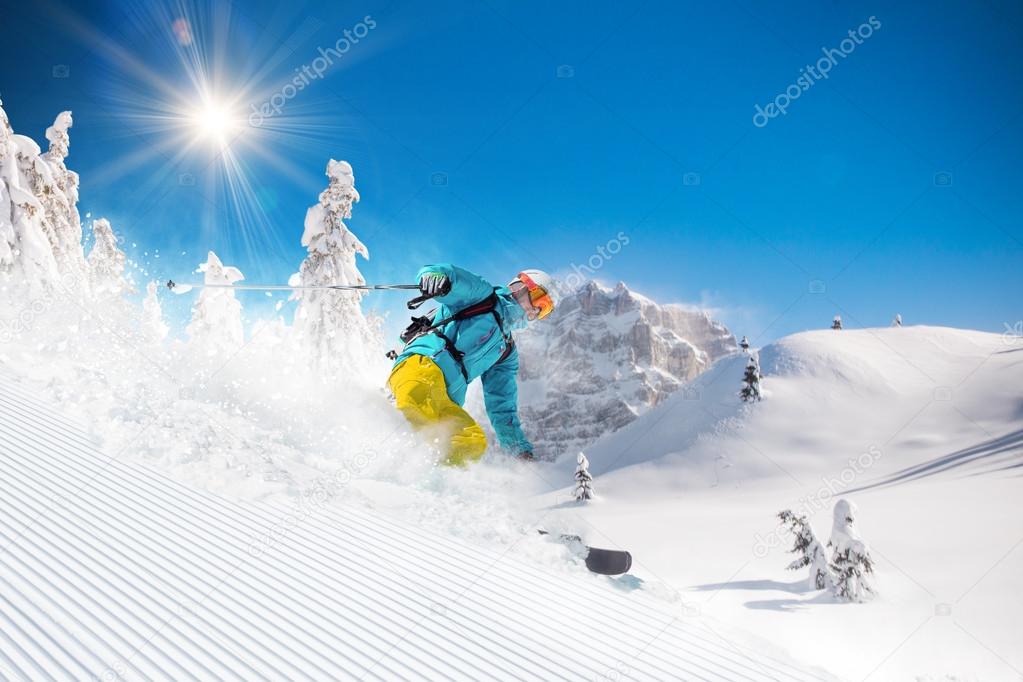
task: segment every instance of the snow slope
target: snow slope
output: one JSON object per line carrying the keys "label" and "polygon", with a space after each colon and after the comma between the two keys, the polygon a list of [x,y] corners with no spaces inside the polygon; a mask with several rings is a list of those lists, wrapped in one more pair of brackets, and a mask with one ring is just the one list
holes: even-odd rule
{"label": "snow slope", "polygon": [[638,679],[821,679],[776,658],[754,652],[707,619],[683,618],[676,609],[583,575],[551,574],[515,559],[513,546],[498,554],[345,506],[295,520],[292,510],[256,504],[239,504],[177,484],[152,470],[98,450],[77,425],[8,377],[0,377],[0,664],[0,674],[9,679],[609,679],[626,674]]}
{"label": "snow slope", "polygon": [[[726,358],[650,412],[587,450],[599,500],[582,508],[568,502],[567,486],[537,499],[537,508],[556,508],[593,543],[629,547],[636,557],[635,573],[652,585],[679,590],[683,601],[732,625],[766,635],[806,659],[851,679],[891,680],[920,679],[1017,680],[1023,670],[1023,613],[1016,607],[1023,595],[1023,394],[1023,338],[970,331],[922,327],[810,332],[787,337],[760,350],[765,401],[747,407],[737,399],[745,359]],[[808,515],[820,539],[827,542],[834,502],[841,496],[859,503],[859,529],[878,561],[879,598],[868,604],[840,604],[805,587],[806,572],[786,572],[792,538],[780,530],[775,514],[786,507]],[[574,462],[562,461],[548,475],[568,486]]]}

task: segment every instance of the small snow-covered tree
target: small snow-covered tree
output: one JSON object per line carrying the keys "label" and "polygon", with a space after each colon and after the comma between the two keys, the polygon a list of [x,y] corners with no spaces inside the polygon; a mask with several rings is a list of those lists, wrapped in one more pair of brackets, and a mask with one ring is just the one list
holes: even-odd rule
{"label": "small snow-covered tree", "polygon": [[147,285],[147,292],[142,304],[142,310],[140,327],[143,337],[150,343],[157,344],[167,336],[168,328],[163,319],[162,308],[157,295],[158,285],[157,281],[150,281]]}
{"label": "small snow-covered tree", "polygon": [[816,537],[806,515],[797,515],[790,510],[785,510],[778,514],[779,518],[794,536],[794,543],[789,552],[798,555],[789,565],[787,570],[799,570],[809,566],[808,585],[810,589],[829,589],[833,585],[825,549]]}
{"label": "small snow-covered tree", "polygon": [[0,98],[0,163],[5,159],[5,149],[2,145],[8,141],[13,134],[13,130],[9,122],[8,116],[3,108],[2,98]]}
{"label": "small snow-covered tree", "polygon": [[840,315],[835,315],[831,328],[834,330],[842,330],[842,320]]}
{"label": "small snow-covered tree", "polygon": [[755,402],[761,400],[760,377],[760,368],[755,356],[751,355],[748,361],[744,372],[743,385],[739,395],[744,402]]}
{"label": "small snow-covered tree", "polygon": [[101,218],[93,221],[94,244],[88,256],[89,273],[93,288],[93,292],[97,297],[116,296],[131,289],[130,285],[124,276],[126,258],[124,253],[119,249],[116,237],[108,220]]}
{"label": "small snow-covered tree", "polygon": [[[321,290],[297,290],[292,298],[299,301],[294,324],[296,332],[312,353],[314,363],[331,372],[343,372],[349,375],[359,375],[383,354],[377,326],[367,320],[361,309],[361,291]],[[327,167],[328,187],[320,194],[318,203],[308,209],[301,243],[309,250],[295,281],[304,286],[359,285],[366,283],[356,264],[356,256],[368,257],[368,250],[348,228],[343,220],[350,218],[353,204],[361,199],[355,187],[353,169],[347,162],[330,159]]]}
{"label": "small snow-covered tree", "polygon": [[901,314],[896,314],[896,315],[892,322],[892,326],[897,327],[901,327],[903,323],[902,320]]}
{"label": "small snow-covered tree", "polygon": [[861,602],[876,594],[869,577],[873,573],[874,563],[866,543],[862,541],[854,525],[858,510],[854,503],[841,498],[835,505],[833,516],[833,527],[828,546],[833,548],[831,564],[834,580],[832,591],[839,600]]}
{"label": "small snow-covered tree", "polygon": [[50,161],[56,164],[63,163],[66,158],[69,154],[70,143],[68,131],[73,124],[72,116],[70,111],[62,111],[56,118],[53,125],[47,128],[45,135],[50,144],[48,151],[44,156]]}
{"label": "small snow-covered tree", "polygon": [[593,487],[593,478],[588,469],[589,463],[584,453],[580,452],[577,457],[577,466],[574,476],[576,483],[573,495],[577,501],[584,501],[591,500],[596,496]]}
{"label": "small snow-covered tree", "polygon": [[[199,295],[189,324],[186,329],[191,343],[200,347],[209,355],[214,355],[236,351],[243,345],[244,337],[240,302],[236,299],[234,290],[228,288],[204,288]],[[225,267],[213,251],[209,251],[206,263],[200,265],[198,271],[204,274],[204,284],[231,284],[243,280],[244,276],[236,267]]]}
{"label": "small snow-covered tree", "polygon": [[739,344],[740,347],[743,352],[747,352],[750,348],[750,344],[747,337],[744,335],[741,340]]}

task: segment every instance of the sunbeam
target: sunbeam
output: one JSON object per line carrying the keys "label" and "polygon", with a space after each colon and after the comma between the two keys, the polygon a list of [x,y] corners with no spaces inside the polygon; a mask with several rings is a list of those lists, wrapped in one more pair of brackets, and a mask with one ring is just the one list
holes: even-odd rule
{"label": "sunbeam", "polygon": [[[115,34],[66,7],[54,12],[57,20],[116,68],[110,75],[107,88],[97,94],[120,126],[110,133],[115,137],[130,136],[146,140],[133,154],[111,159],[92,181],[114,187],[148,169],[157,181],[140,180],[133,193],[142,202],[166,209],[150,212],[148,221],[179,220],[167,229],[183,228],[219,238],[239,247],[249,263],[270,264],[283,250],[281,228],[268,214],[266,178],[309,189],[318,173],[297,171],[288,156],[297,147],[306,148],[328,141],[337,144],[355,136],[352,123],[339,119],[338,108],[288,100],[287,106],[253,123],[250,112],[279,94],[295,75],[285,71],[280,45],[288,42],[287,27],[300,18],[297,12],[268,28],[251,20],[240,6],[182,0],[165,3],[128,3],[122,7],[126,20]],[[189,201],[172,206],[173,197],[181,195],[159,183],[171,182],[202,196],[202,209]],[[158,72],[132,48],[157,52],[170,67]],[[308,38],[308,19],[297,30]],[[280,69],[267,68],[271,64],[282,64]],[[259,163],[246,163],[247,156]]]}

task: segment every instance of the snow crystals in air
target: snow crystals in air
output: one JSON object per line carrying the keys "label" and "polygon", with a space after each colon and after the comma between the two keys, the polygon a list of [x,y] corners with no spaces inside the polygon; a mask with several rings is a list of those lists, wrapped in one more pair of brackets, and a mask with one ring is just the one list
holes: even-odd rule
{"label": "snow crystals in air", "polygon": [[[569,550],[534,533],[537,518],[552,532],[587,533],[586,542],[622,546],[637,557],[632,591],[701,604],[704,615],[779,643],[799,656],[849,677],[870,677],[879,663],[864,651],[891,651],[934,607],[915,581],[957,595],[1005,552],[988,532],[1016,515],[1020,480],[991,473],[1015,464],[1016,452],[992,445],[991,455],[944,461],[953,475],[927,464],[1019,430],[1020,363],[1001,335],[933,327],[807,332],[772,342],[755,353],[771,395],[751,410],[737,394],[752,356],[738,353],[734,336],[703,313],[653,303],[626,290],[584,285],[554,316],[522,337],[522,410],[551,449],[587,455],[521,464],[493,447],[479,464],[466,470],[437,467],[436,445],[412,432],[383,392],[389,365],[383,358],[379,321],[362,311],[362,292],[298,292],[293,319],[275,313],[245,325],[247,293],[210,287],[198,290],[187,327],[160,304],[161,286],[147,277],[144,297],[131,294],[133,268],[105,220],[94,221],[95,245],[86,260],[78,211],[78,176],[65,167],[72,116],[59,115],[47,132],[48,152],[14,131],[0,106],[0,370],[47,395],[64,416],[87,425],[102,450],[171,475],[191,486],[243,501],[282,504],[308,517],[334,504],[397,517],[424,530],[477,545],[558,571],[584,571]],[[350,164],[330,160],[325,188],[294,235],[307,251],[289,285],[363,284],[358,264],[369,252],[348,226],[359,198]],[[822,597],[786,572],[781,537],[763,521],[784,506],[818,527],[840,493],[827,557],[840,599],[871,604],[818,605]],[[932,638],[929,625],[876,676],[897,680],[954,673],[967,678],[984,665],[974,643]],[[984,634],[1010,656],[1020,617],[1004,607],[1004,596],[1022,589],[1010,555],[1004,572],[967,596],[973,620],[994,619]],[[864,513],[871,541],[914,575],[913,581],[886,571],[883,594],[876,591],[873,554],[859,533],[858,485],[871,491]],[[561,506],[580,483],[573,473],[583,464],[600,479],[601,504]],[[206,284],[240,282],[242,273],[210,252],[199,269]],[[807,557],[816,589],[820,542],[804,531],[795,562]],[[487,423],[478,387],[471,387],[467,409]],[[954,402],[936,399],[935,386],[955,386]],[[995,679],[1004,664],[995,660],[982,677]],[[685,614],[687,622],[700,629],[700,616]],[[174,294],[194,293],[179,284]]]}

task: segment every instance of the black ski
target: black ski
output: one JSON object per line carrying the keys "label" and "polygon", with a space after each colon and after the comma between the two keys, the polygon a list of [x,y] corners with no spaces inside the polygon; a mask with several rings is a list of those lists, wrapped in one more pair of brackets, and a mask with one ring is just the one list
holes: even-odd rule
{"label": "black ski", "polygon": [[[628,572],[632,565],[632,555],[627,551],[590,547],[584,544],[579,536],[563,534],[556,537],[562,542],[581,545],[586,550],[585,563],[586,567],[592,572],[603,575],[618,575]],[[542,535],[551,535],[548,531],[541,529],[537,531]]]}

